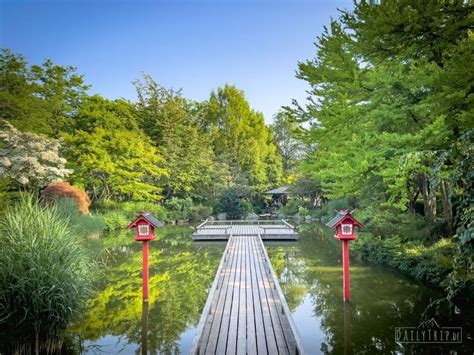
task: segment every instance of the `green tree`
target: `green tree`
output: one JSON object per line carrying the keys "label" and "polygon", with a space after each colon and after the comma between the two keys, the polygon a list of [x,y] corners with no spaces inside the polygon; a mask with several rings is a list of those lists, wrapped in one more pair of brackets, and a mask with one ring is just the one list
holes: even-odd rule
{"label": "green tree", "polygon": [[234,86],[227,85],[223,88],[218,88],[216,92],[212,92],[208,103],[203,125],[211,136],[214,153],[221,159],[221,164],[226,167],[223,171],[230,172],[232,176],[224,175],[225,180],[235,182],[244,177],[248,180],[248,184],[260,191],[270,185],[278,183],[281,178],[281,158],[276,152],[275,141],[264,122],[263,115],[251,109],[242,92]]}
{"label": "green tree", "polygon": [[133,109],[132,105],[122,100],[112,101],[96,96],[87,99],[85,103],[80,108],[76,122],[78,128],[74,130],[72,134],[64,134],[68,144],[67,155],[74,172],[72,179],[74,183],[87,189],[93,199],[138,200],[159,200],[161,196],[162,179],[167,176],[167,171],[164,167],[163,159],[144,132],[139,129],[132,115]]}
{"label": "green tree", "polygon": [[318,40],[318,51],[315,60],[300,63],[298,76],[311,84],[313,98],[305,112],[317,120],[309,135],[318,148],[306,165],[307,170],[322,180],[324,189],[333,197],[352,196],[366,198],[371,203],[383,203],[405,210],[414,206],[417,199],[422,198],[426,218],[437,220],[436,208],[440,200],[444,201],[444,218],[449,224],[453,187],[447,183],[451,168],[442,161],[446,151],[458,136],[473,128],[466,118],[472,114],[472,104],[468,94],[474,71],[461,64],[460,58],[472,62],[472,39],[468,34],[467,22],[471,6],[460,1],[447,4],[435,1],[426,6],[418,1],[383,2],[379,4],[363,2],[356,5],[354,12],[345,12],[339,21],[334,21]]}
{"label": "green tree", "polygon": [[13,53],[5,48],[0,55],[0,118],[9,120],[12,124],[20,130],[46,134],[58,138],[60,132],[69,130],[79,106],[84,98],[89,87],[84,84],[83,77],[76,73],[76,68],[69,66],[63,66],[55,65],[51,60],[47,60],[41,65],[28,65],[23,56]]}
{"label": "green tree", "polygon": [[276,147],[277,147],[277,151],[281,157],[282,161],[282,167],[285,174],[291,173],[296,167],[305,154],[307,150],[306,146],[303,144],[300,136],[303,131],[300,126],[295,117],[292,117],[291,112],[281,110],[273,118],[273,124],[269,127],[273,133]]}
{"label": "green tree", "polygon": [[159,152],[164,158],[162,164],[170,173],[164,181],[164,192],[165,198],[178,197],[197,197],[195,191],[204,189],[213,182],[210,179],[213,166],[212,151],[206,134],[200,129],[198,119],[200,112],[199,106],[186,100],[179,91],[164,88],[158,84],[148,75],[144,75],[143,79],[134,82],[138,95],[137,111],[140,127],[146,132]]}

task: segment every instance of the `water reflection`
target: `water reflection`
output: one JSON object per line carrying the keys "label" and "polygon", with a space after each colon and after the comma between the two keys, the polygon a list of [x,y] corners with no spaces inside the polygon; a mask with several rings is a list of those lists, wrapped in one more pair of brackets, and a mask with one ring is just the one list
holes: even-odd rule
{"label": "water reflection", "polygon": [[347,355],[351,355],[353,354],[352,347],[352,335],[351,314],[351,303],[347,302],[344,302],[344,354]]}
{"label": "water reflection", "polygon": [[370,354],[379,352],[386,353],[448,353],[451,349],[463,354],[473,347],[472,340],[466,339],[472,332],[472,326],[469,315],[465,313],[460,316],[451,315],[444,310],[432,308],[427,311],[426,317],[435,317],[442,326],[460,326],[464,327],[465,342],[460,345],[445,344],[431,345],[421,344],[409,345],[397,344],[394,337],[395,327],[411,326],[415,327],[420,324],[423,312],[430,303],[441,296],[440,291],[422,285],[382,268],[373,267],[351,261],[351,303],[345,304],[342,300],[342,266],[340,243],[332,238],[332,231],[319,225],[306,225],[301,228],[299,242],[294,244],[265,243],[271,260],[307,351],[311,354]]}
{"label": "water reflection", "polygon": [[[426,316],[433,316],[443,326],[463,326],[464,343],[459,346],[448,345],[428,346],[397,344],[394,339],[395,327],[410,326],[416,327],[426,306],[441,294],[437,291],[385,270],[351,261],[351,303],[344,303],[342,299],[342,267],[340,242],[332,238],[332,231],[318,225],[305,225],[301,229],[299,242],[265,244],[308,354],[445,353],[454,350],[461,354],[473,348],[472,340],[466,342],[466,336],[472,336],[472,322],[468,310],[462,307],[462,315],[438,313],[431,309]],[[189,352],[199,317],[226,243],[192,243],[190,227],[164,227],[150,246],[150,298],[147,304],[142,303],[141,291],[141,245],[133,241],[133,236],[124,234],[109,236],[102,240],[106,263],[102,271],[103,281],[94,297],[90,300],[86,314],[70,329],[80,344],[75,347],[84,353],[169,354]]]}
{"label": "water reflection", "polygon": [[145,300],[143,303],[142,310],[142,328],[141,332],[142,336],[141,342],[142,350],[142,355],[147,355],[148,353],[148,301]]}
{"label": "water reflection", "polygon": [[194,328],[199,320],[200,314],[207,297],[207,290],[211,283],[220,260],[225,244],[192,245],[189,227],[171,227],[162,229],[156,240],[150,243],[149,277],[150,295],[148,303],[142,303],[142,265],[141,245],[135,243],[130,235],[117,237],[121,241],[109,240],[115,236],[108,236],[103,245],[108,251],[108,263],[104,271],[104,280],[100,290],[89,302],[86,314],[70,331],[83,339],[85,351],[92,353],[99,350],[109,353],[123,352],[128,353],[172,353],[185,352],[192,342]]}

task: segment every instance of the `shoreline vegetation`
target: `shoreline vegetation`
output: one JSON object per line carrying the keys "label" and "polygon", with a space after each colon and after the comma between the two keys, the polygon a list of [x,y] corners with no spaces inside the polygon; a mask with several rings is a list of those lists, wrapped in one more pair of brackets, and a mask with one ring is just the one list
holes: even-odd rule
{"label": "shoreline vegetation", "polygon": [[[229,84],[212,91],[207,100],[197,102],[184,97],[181,91],[165,88],[146,73],[133,82],[137,95],[137,100],[111,99],[89,93],[90,87],[75,67],[58,65],[47,59],[41,64],[29,64],[24,56],[3,48],[0,57],[0,249],[0,329],[4,352],[16,347],[30,347],[25,352],[42,353],[40,343],[57,346],[47,339],[60,335],[72,318],[79,314],[101,273],[94,266],[103,257],[100,242],[105,232],[120,232],[138,213],[148,211],[165,223],[196,222],[224,211],[229,219],[244,219],[249,213],[293,217],[327,222],[338,209],[356,210],[353,215],[365,225],[353,244],[354,256],[369,263],[379,264],[443,289],[448,302],[461,297],[471,303],[474,295],[473,186],[474,115],[472,87],[474,80],[472,17],[473,4],[467,1],[412,3],[407,7],[405,2],[358,2],[351,11],[342,11],[316,40],[315,57],[299,63],[296,76],[310,85],[308,102],[283,106],[268,126],[262,114],[251,107],[243,91]],[[7,344],[17,326],[31,336],[21,344]],[[287,202],[264,192],[288,186]]]}

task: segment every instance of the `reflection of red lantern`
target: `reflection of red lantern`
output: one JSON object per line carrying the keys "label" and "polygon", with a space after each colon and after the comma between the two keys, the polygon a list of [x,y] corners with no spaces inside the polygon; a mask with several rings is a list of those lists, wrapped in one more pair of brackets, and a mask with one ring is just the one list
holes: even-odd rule
{"label": "reflection of red lantern", "polygon": [[135,240],[143,242],[143,246],[142,250],[143,254],[143,299],[147,301],[148,297],[148,241],[153,240],[155,235],[154,233],[155,229],[161,227],[162,223],[157,219],[150,214],[152,213],[143,213],[138,216],[136,220],[131,223],[128,227],[128,229],[135,229],[136,233]]}
{"label": "reflection of red lantern", "polygon": [[358,221],[350,215],[350,213],[345,210],[340,210],[337,214],[333,219],[326,224],[328,226],[336,229],[336,234],[334,237],[342,241],[343,265],[343,279],[344,297],[344,301],[349,301],[350,295],[349,263],[349,246],[348,241],[356,239],[355,234],[355,227],[363,228],[363,224]]}

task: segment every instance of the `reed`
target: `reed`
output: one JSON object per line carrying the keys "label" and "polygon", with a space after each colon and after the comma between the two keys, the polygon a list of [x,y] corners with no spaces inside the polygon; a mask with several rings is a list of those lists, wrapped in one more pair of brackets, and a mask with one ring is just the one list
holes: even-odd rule
{"label": "reed", "polygon": [[61,336],[68,323],[79,314],[92,290],[93,275],[92,271],[93,265],[76,236],[71,233],[68,222],[55,206],[50,207],[42,206],[32,195],[24,195],[19,203],[9,209],[0,223],[0,323],[1,344],[0,353],[17,352],[19,345],[26,353],[31,352],[39,353],[43,347],[54,342],[60,343]]}

